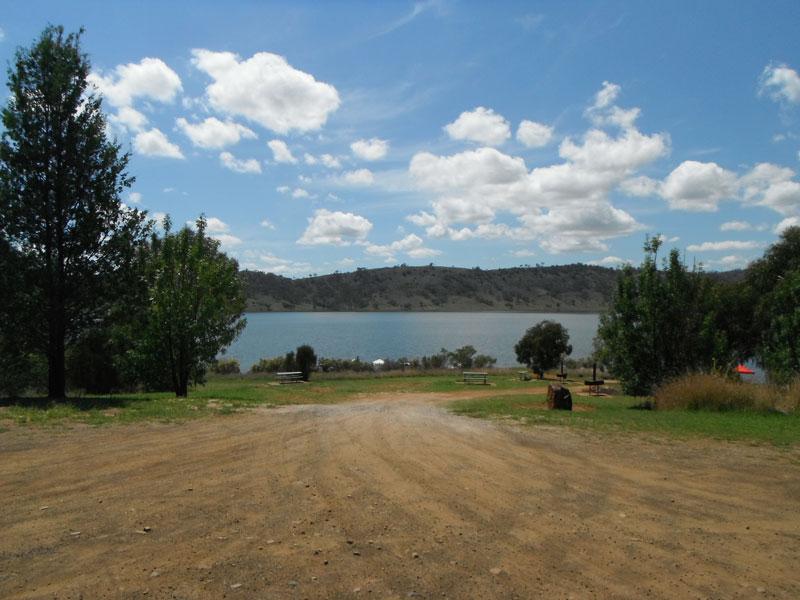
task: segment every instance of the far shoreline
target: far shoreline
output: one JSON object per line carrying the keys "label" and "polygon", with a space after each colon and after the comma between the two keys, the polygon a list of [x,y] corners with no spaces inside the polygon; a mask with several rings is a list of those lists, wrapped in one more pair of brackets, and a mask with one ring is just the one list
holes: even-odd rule
{"label": "far shoreline", "polygon": [[596,309],[574,310],[542,309],[508,309],[504,310],[482,309],[453,309],[419,310],[386,309],[374,310],[333,310],[329,309],[325,310],[262,310],[247,308],[245,314],[295,313],[301,314],[304,313],[320,314],[325,313],[345,314],[350,313],[384,313],[395,314],[399,313],[408,314],[449,313],[455,314],[460,313],[521,314],[601,314],[608,308]]}

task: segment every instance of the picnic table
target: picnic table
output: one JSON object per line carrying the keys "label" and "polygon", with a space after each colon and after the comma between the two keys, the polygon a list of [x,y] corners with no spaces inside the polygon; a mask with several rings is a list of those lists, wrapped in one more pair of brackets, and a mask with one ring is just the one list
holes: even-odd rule
{"label": "picnic table", "polygon": [[276,372],[276,378],[280,384],[297,383],[301,383],[303,380],[303,376],[302,372]]}
{"label": "picnic table", "polygon": [[479,384],[488,385],[488,373],[484,372],[462,372],[463,382],[466,384]]}

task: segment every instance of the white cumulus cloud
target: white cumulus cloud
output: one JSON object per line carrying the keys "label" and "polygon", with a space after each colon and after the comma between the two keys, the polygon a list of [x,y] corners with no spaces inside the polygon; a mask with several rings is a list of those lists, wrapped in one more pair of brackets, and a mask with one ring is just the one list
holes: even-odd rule
{"label": "white cumulus cloud", "polygon": [[766,66],[762,73],[760,81],[760,92],[768,94],[772,99],[779,102],[800,103],[800,76],[797,71],[784,64]]}
{"label": "white cumulus cloud", "polygon": [[205,89],[210,107],[225,114],[242,116],[276,133],[285,134],[293,130],[303,132],[319,129],[325,124],[330,114],[339,108],[340,102],[338,92],[332,85],[318,81],[311,75],[291,66],[283,56],[260,51],[246,60],[231,52],[216,52],[204,49],[194,49],[192,62],[196,67],[211,77],[214,81]]}
{"label": "white cumulus cloud", "polygon": [[694,161],[684,161],[670,173],[661,185],[660,193],[672,209],[700,212],[715,212],[722,200],[734,198],[738,184],[736,175],[714,163],[705,163]]}
{"label": "white cumulus cloud", "polygon": [[330,211],[326,209],[320,209],[315,211],[313,215],[309,220],[309,225],[297,243],[304,245],[338,245],[342,246],[365,240],[374,225],[367,219],[354,213],[335,211]]}
{"label": "white cumulus cloud", "polygon": [[720,231],[743,231],[752,230],[753,228],[752,224],[746,221],[735,220],[731,221],[725,222],[720,225]]}
{"label": "white cumulus cloud", "polygon": [[774,229],[774,234],[781,235],[784,231],[790,227],[800,227],[800,217],[794,216],[796,217],[788,217],[779,222]]}
{"label": "white cumulus cloud", "polygon": [[645,176],[637,176],[623,181],[620,185],[620,190],[627,195],[637,197],[646,197],[656,195],[659,189],[660,182],[649,177]]}
{"label": "white cumulus cloud", "polygon": [[347,172],[342,176],[341,181],[346,184],[357,186],[368,186],[373,184],[374,180],[374,174],[368,169],[363,168]]}
{"label": "white cumulus cloud", "polygon": [[[424,228],[428,236],[462,240],[503,237],[518,240],[535,240],[548,252],[587,251],[606,252],[606,240],[632,233],[642,228],[630,214],[612,205],[609,196],[612,191],[635,176],[636,170],[666,155],[669,150],[669,137],[664,133],[644,134],[632,126],[620,130],[614,135],[597,128],[591,128],[579,139],[565,138],[559,146],[561,161],[554,164],[529,169],[522,158],[511,156],[493,148],[485,147],[446,156],[438,156],[428,152],[419,152],[413,156],[409,166],[409,176],[417,188],[434,196],[430,210],[406,217],[414,224]],[[610,110],[608,102],[613,101],[613,90],[606,89],[594,103]],[[515,225],[497,221],[498,217],[507,213],[516,219]],[[654,186],[638,180],[635,191]]]}
{"label": "white cumulus cloud", "polygon": [[143,130],[148,123],[148,119],[144,114],[129,106],[123,106],[118,109],[116,114],[110,115],[109,119],[113,124],[117,124],[128,130],[137,132]]}
{"label": "white cumulus cloud", "polygon": [[309,263],[296,261],[279,257],[272,253],[260,254],[253,251],[247,251],[243,254],[245,259],[242,264],[243,268],[262,271],[282,275],[297,275],[311,272],[312,268]]}
{"label": "white cumulus cloud", "polygon": [[506,119],[489,108],[480,106],[471,111],[462,112],[456,120],[443,128],[453,140],[468,140],[491,146],[496,146],[501,144],[511,137],[510,125]]}
{"label": "white cumulus cloud", "polygon": [[222,152],[219,156],[220,161],[223,166],[228,169],[238,173],[258,174],[262,172],[261,166],[258,160],[253,158],[247,159],[239,159],[229,152]]}
{"label": "white cumulus cloud", "polygon": [[[222,246],[229,247],[234,247],[242,244],[242,240],[230,233],[230,226],[219,218],[215,217],[206,217],[206,232],[208,236],[220,242]],[[196,222],[187,220],[186,225],[193,229],[196,229]]]}
{"label": "white cumulus cloud", "polygon": [[742,176],[740,182],[744,203],[754,203],[758,205],[767,207],[785,216],[800,215],[800,183],[794,180],[795,173],[792,169],[768,163],[759,163],[749,172]]}
{"label": "white cumulus cloud", "polygon": [[527,147],[536,148],[545,146],[552,140],[554,131],[553,128],[544,124],[528,120],[523,120],[519,125],[516,136],[517,140]]}
{"label": "white cumulus cloud", "polygon": [[268,145],[273,154],[274,160],[278,163],[296,164],[298,161],[293,155],[287,144],[281,140],[274,139],[268,142]]}
{"label": "white cumulus cloud", "polygon": [[177,127],[188,137],[195,146],[207,149],[219,149],[236,144],[242,139],[256,139],[256,134],[250,129],[232,121],[222,121],[214,117],[210,117],[201,122],[195,123],[190,123],[184,118],[177,118],[176,123]]}
{"label": "white cumulus cloud", "polygon": [[368,244],[365,249],[366,253],[371,255],[384,257],[387,261],[394,261],[397,253],[403,253],[412,258],[420,259],[423,258],[428,258],[442,254],[437,250],[425,247],[422,239],[418,236],[414,234],[410,234],[402,239],[387,245]]}
{"label": "white cumulus cloud", "polygon": [[605,258],[589,261],[588,264],[592,265],[612,267],[616,267],[621,266],[627,264],[631,264],[632,261],[615,256],[606,256]]}
{"label": "white cumulus cloud", "polygon": [[137,153],[147,156],[183,159],[184,157],[179,147],[175,144],[169,141],[166,135],[157,128],[151,130],[139,133],[135,137],[133,141],[133,147]]}
{"label": "white cumulus cloud", "polygon": [[710,242],[704,242],[700,244],[693,244],[688,246],[686,250],[693,252],[722,251],[741,250],[750,250],[759,248],[762,245],[756,241],[742,241],[726,240],[728,241]]}
{"label": "white cumulus cloud", "polygon": [[319,159],[323,164],[325,166],[332,169],[337,169],[341,167],[341,163],[338,158],[328,153],[320,155]]}
{"label": "white cumulus cloud", "polygon": [[105,100],[115,107],[131,106],[135,99],[140,98],[166,103],[173,101],[178,93],[182,91],[182,85],[179,76],[159,58],[143,58],[139,63],[130,63],[123,65],[118,65],[111,74],[105,76],[99,73],[91,73],[88,77],[89,82],[95,85],[102,94]]}
{"label": "white cumulus cloud", "polygon": [[509,252],[513,256],[520,258],[528,258],[536,256],[536,254],[534,251],[526,249],[522,249],[513,251]]}
{"label": "white cumulus cloud", "polygon": [[210,234],[209,238],[210,237],[220,242],[223,247],[234,247],[242,244],[242,240],[239,238],[233,235],[225,233],[216,233],[214,234]]}
{"label": "white cumulus cloud", "polygon": [[358,157],[364,160],[371,161],[379,160],[383,158],[387,155],[389,149],[389,145],[388,141],[377,138],[361,139],[354,142],[350,145],[352,152]]}
{"label": "white cumulus cloud", "polygon": [[220,219],[216,217],[208,217],[206,220],[206,228],[209,233],[224,233],[229,231],[229,225]]}

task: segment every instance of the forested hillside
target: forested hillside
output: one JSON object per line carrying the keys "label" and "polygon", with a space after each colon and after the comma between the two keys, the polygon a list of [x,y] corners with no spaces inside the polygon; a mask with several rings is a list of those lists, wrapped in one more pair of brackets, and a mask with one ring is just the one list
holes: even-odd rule
{"label": "forested hillside", "polygon": [[[243,271],[239,274],[245,285],[248,312],[279,311],[533,311],[556,312],[595,312],[605,309],[611,299],[620,270],[603,267],[574,264],[548,267],[520,267],[490,270],[432,266],[409,267],[405,266],[371,269],[360,268],[353,272],[294,279],[257,271]],[[711,273],[713,277],[728,280],[741,278],[741,271],[730,271],[725,273]]]}
{"label": "forested hillside", "polygon": [[605,308],[612,294],[619,270],[578,264],[552,267],[525,267],[490,270],[428,266],[418,267],[403,266],[373,269],[359,269],[353,272],[295,279],[253,271],[240,272],[245,285],[249,311],[555,311],[597,311]]}

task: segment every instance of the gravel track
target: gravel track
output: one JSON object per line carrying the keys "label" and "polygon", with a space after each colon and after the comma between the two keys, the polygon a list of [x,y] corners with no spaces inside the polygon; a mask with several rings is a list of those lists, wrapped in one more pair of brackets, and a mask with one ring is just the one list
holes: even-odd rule
{"label": "gravel track", "polygon": [[709,441],[683,442],[491,422],[450,415],[441,405],[464,394],[401,394],[360,397],[348,403],[262,409],[179,424],[146,424],[60,430],[13,428],[0,435],[0,598],[740,598],[800,598],[800,452]]}

